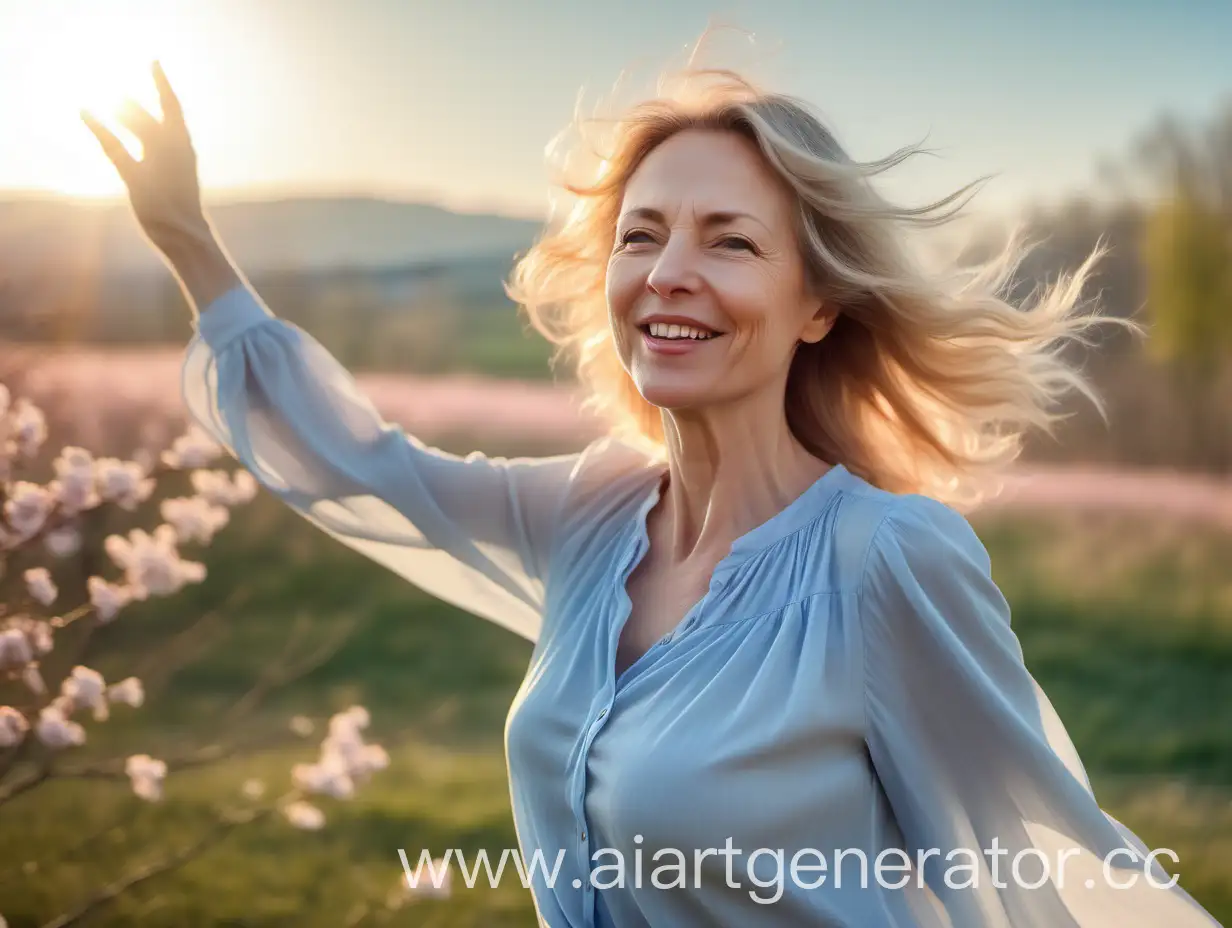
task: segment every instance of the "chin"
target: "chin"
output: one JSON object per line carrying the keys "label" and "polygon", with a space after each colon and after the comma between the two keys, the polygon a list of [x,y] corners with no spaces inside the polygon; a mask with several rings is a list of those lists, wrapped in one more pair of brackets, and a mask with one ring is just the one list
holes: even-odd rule
{"label": "chin", "polygon": [[646,383],[638,385],[640,395],[649,403],[661,409],[681,409],[702,406],[715,402],[715,391],[710,385],[693,383]]}

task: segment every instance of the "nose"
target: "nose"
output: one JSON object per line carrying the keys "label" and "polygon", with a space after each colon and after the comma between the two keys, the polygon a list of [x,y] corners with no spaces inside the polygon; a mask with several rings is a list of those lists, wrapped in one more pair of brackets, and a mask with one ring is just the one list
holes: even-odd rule
{"label": "nose", "polygon": [[671,237],[661,251],[659,257],[647,278],[647,288],[663,299],[670,299],[698,291],[700,279],[696,267],[694,249],[684,236],[678,234]]}

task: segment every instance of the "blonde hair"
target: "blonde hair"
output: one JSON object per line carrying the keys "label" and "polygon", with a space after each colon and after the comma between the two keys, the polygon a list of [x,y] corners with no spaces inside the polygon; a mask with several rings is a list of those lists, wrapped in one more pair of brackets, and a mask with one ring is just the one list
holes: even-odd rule
{"label": "blonde hair", "polygon": [[676,133],[692,128],[737,133],[750,140],[797,198],[796,231],[811,282],[841,313],[824,340],[799,345],[789,371],[784,411],[793,434],[810,452],[892,492],[920,492],[954,505],[978,502],[986,482],[1020,454],[1025,433],[1033,426],[1050,434],[1061,415],[1054,408],[1070,390],[1086,396],[1104,416],[1103,403],[1076,366],[1063,359],[1061,348],[1098,322],[1126,322],[1083,310],[1079,297],[1092,268],[1104,253],[1102,241],[1077,271],[1048,287],[1028,306],[1014,307],[1002,295],[1030,248],[1015,230],[999,254],[985,263],[928,272],[911,254],[904,231],[909,226],[935,227],[952,219],[981,180],[923,207],[894,206],[876,192],[869,180],[923,150],[910,145],[877,162],[855,162],[805,102],[762,90],[731,70],[690,66],[660,80],[657,96],[608,121],[575,119],[576,129],[597,121],[603,133],[566,151],[559,186],[572,197],[572,208],[518,260],[506,290],[527,312],[532,325],[557,347],[556,360],[574,364],[590,409],[606,417],[614,434],[659,455],[663,453],[662,412],[643,399],[617,357],[608,320],[604,280],[625,185],[649,152]]}

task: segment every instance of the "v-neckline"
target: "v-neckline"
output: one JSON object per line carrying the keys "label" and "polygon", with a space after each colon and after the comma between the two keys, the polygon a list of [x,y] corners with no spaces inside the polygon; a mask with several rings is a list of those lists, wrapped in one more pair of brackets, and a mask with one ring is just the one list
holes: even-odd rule
{"label": "v-neckline", "polygon": [[633,531],[617,576],[619,612],[611,632],[606,663],[609,677],[617,691],[628,676],[653,653],[676,639],[691,627],[697,614],[724,582],[729,573],[753,555],[815,520],[824,508],[822,501],[837,491],[850,473],[841,462],[834,464],[784,508],[733,541],[728,552],[714,567],[706,592],[684,614],[674,627],[659,638],[617,674],[616,663],[619,641],[632,612],[632,602],[628,588],[629,580],[649,551],[648,517],[661,498],[669,467],[665,461],[653,468],[654,479],[645,498],[641,500],[635,512]]}

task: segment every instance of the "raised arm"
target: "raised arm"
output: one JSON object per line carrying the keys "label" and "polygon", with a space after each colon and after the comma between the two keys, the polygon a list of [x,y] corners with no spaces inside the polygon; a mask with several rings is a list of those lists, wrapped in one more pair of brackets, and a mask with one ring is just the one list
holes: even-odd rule
{"label": "raised arm", "polygon": [[193,308],[196,334],[185,355],[183,392],[191,414],[270,490],[316,525],[434,595],[534,639],[540,628],[548,573],[566,501],[582,455],[516,459],[490,458],[478,453],[461,458],[427,446],[384,421],[347,372],[317,341],[299,328],[274,316],[240,273],[213,232],[201,204],[195,157],[179,103],[159,66],[154,68],[164,119],[159,121],[133,103],[120,116],[144,144],[144,159],[136,162],[107,129],[87,114],[82,114],[124,180],[141,228],[177,276]]}
{"label": "raised arm", "polygon": [[274,317],[252,289],[241,283],[200,312],[183,367],[183,394],[193,417],[234,454],[265,486],[319,527],[439,597],[534,639],[538,633],[546,581],[563,509],[581,455],[515,459],[491,458],[477,452],[462,458],[427,446],[382,418],[345,369],[313,338],[297,327]]}

